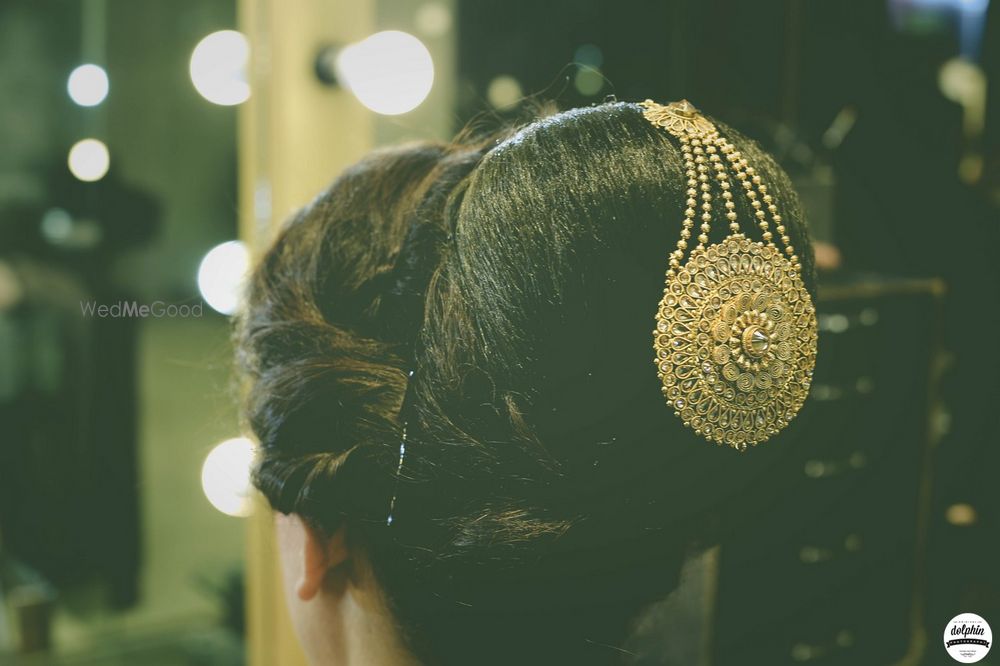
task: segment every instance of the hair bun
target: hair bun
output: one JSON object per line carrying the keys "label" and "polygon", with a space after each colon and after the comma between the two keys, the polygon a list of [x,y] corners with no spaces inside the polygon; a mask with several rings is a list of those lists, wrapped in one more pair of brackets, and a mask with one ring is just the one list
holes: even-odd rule
{"label": "hair bun", "polygon": [[385,500],[389,479],[384,472],[384,463],[377,459],[380,448],[360,444],[341,452],[321,452],[295,457],[265,456],[254,471],[254,483],[270,499],[274,509],[286,514],[294,513],[305,517],[328,531],[333,531],[346,519],[376,519],[386,511]]}
{"label": "hair bun", "polygon": [[277,510],[340,523],[344,516],[386,516],[398,459],[399,413],[413,361],[413,349],[423,321],[425,295],[450,234],[442,214],[456,187],[483,156],[483,148],[454,148],[426,144],[378,152],[352,168],[285,227],[253,275],[248,292],[248,306],[237,326],[239,360],[250,381],[245,413],[262,451],[253,479]]}

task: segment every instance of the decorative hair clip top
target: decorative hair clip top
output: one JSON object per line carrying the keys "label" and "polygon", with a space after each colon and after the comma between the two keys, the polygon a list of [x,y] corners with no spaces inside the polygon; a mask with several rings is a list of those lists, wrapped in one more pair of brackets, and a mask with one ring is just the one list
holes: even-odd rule
{"label": "decorative hair clip top", "polygon": [[[678,139],[684,162],[687,196],[680,238],[670,255],[664,291],[655,316],[654,347],[657,371],[665,398],[684,424],[706,439],[744,451],[781,431],[797,415],[809,391],[817,350],[816,315],[812,300],[802,281],[802,269],[775,202],[762,178],[735,147],[686,99],[663,106],[650,100],[641,103],[646,119]],[[762,238],[754,241],[741,231],[733,191],[742,189]],[[722,242],[708,244],[711,226],[716,217],[715,195],[719,195],[730,232]],[[695,247],[684,257],[697,219],[701,222]]]}

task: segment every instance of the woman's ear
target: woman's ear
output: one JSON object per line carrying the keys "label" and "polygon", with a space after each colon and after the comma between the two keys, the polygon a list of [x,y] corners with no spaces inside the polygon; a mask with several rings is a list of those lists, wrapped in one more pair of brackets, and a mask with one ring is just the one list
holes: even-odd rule
{"label": "woman's ear", "polygon": [[284,514],[276,513],[276,529],[285,577],[286,590],[293,590],[300,600],[309,601],[316,597],[322,587],[328,572],[344,563],[349,557],[346,541],[346,526],[342,526],[330,536],[326,536],[295,514]]}

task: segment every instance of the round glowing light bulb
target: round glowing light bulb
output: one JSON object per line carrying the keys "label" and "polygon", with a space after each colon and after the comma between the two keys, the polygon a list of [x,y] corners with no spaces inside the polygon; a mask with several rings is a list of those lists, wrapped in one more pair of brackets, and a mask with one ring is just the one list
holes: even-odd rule
{"label": "round glowing light bulb", "polygon": [[345,47],[337,56],[336,65],[337,76],[343,85],[352,92],[365,107],[377,113],[385,115],[396,115],[408,112],[420,105],[428,95],[434,82],[434,65],[429,51],[421,41],[412,35],[399,31],[384,31],[372,35],[360,42]]}
{"label": "round glowing light bulb", "polygon": [[241,437],[226,440],[215,446],[206,458],[202,466],[201,479],[203,491],[211,504],[222,513],[236,517],[244,517],[250,514],[252,505],[250,496],[252,488],[251,473],[255,455],[255,445],[247,438]]}
{"label": "round glowing light bulb", "polygon": [[250,53],[249,42],[242,33],[232,30],[224,30],[209,34],[198,43],[192,54],[189,68],[191,79],[197,91],[207,100],[215,104],[227,106],[240,104],[250,97],[250,87],[247,77],[247,69]]}
{"label": "round glowing light bulb", "polygon": [[242,241],[227,241],[212,248],[204,257],[199,266],[197,277],[198,288],[205,302],[219,313],[227,315],[233,314],[239,307],[242,296],[242,290],[250,262],[249,252]]}
{"label": "round glowing light bulb", "polygon": [[106,71],[100,66],[93,64],[85,64],[79,66],[72,71],[67,82],[67,91],[71,99],[80,106],[91,107],[100,104],[107,97],[109,90],[109,80]]}
{"label": "round glowing light bulb", "polygon": [[81,181],[92,182],[99,180],[104,177],[110,167],[110,156],[106,145],[100,140],[89,138],[80,141],[73,145],[68,154],[68,166],[72,174]]}

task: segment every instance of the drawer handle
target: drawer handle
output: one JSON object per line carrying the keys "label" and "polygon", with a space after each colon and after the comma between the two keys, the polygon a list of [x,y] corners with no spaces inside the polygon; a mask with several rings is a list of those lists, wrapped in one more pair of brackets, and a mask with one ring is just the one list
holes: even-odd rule
{"label": "drawer handle", "polygon": [[827,478],[862,469],[866,467],[868,463],[867,455],[860,451],[856,451],[849,456],[846,460],[828,461],[813,459],[806,461],[804,468],[804,472],[807,477],[815,479],[823,478]]}
{"label": "drawer handle", "polygon": [[[807,545],[800,547],[799,556],[800,561],[805,564],[820,564],[834,559],[838,553],[837,549],[830,547]],[[856,553],[861,551],[863,546],[863,541],[860,535],[856,533],[852,533],[845,537],[842,548],[843,554],[847,555]]]}
{"label": "drawer handle", "polygon": [[849,395],[866,395],[870,394],[874,391],[875,385],[874,381],[871,377],[862,375],[857,378],[853,386],[841,386],[830,384],[818,383],[814,383],[808,397],[812,400],[824,402],[836,401],[840,400]]}
{"label": "drawer handle", "polygon": [[840,313],[823,313],[819,314],[817,322],[819,331],[822,332],[838,334],[843,333],[849,329],[860,326],[865,327],[873,326],[878,323],[879,315],[877,310],[869,307],[862,310],[855,315],[851,315]]}
{"label": "drawer handle", "polygon": [[791,656],[794,661],[799,662],[806,662],[823,658],[838,649],[847,649],[853,647],[855,640],[853,632],[847,629],[843,629],[834,636],[832,640],[822,644],[796,643],[791,647]]}

